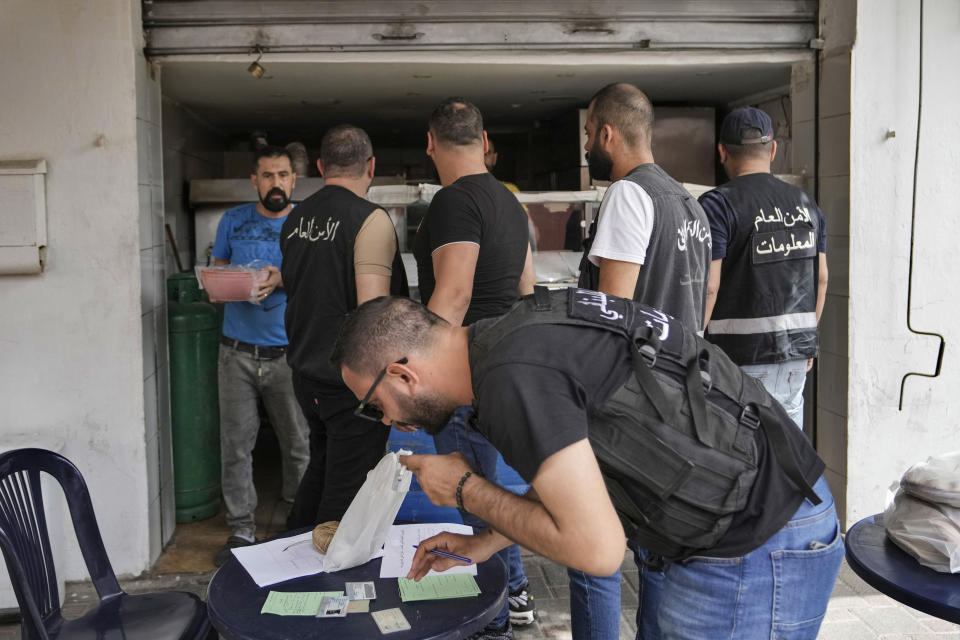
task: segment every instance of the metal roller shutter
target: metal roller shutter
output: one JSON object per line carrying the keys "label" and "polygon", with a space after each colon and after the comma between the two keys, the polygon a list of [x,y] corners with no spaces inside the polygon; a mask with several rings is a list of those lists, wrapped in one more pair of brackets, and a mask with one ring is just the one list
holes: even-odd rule
{"label": "metal roller shutter", "polygon": [[576,2],[552,0],[425,1],[339,0],[143,0],[143,15],[147,55],[158,56],[193,54],[246,53],[258,47],[265,52],[293,52],[429,50],[731,50],[766,50],[807,49],[817,33],[817,0],[668,0]]}

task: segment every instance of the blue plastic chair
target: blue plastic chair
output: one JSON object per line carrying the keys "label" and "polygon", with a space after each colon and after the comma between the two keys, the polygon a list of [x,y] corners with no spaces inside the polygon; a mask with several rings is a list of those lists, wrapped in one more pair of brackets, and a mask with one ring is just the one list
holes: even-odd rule
{"label": "blue plastic chair", "polygon": [[[217,637],[210,624],[205,603],[193,594],[182,592],[165,592],[131,595],[121,590],[105,550],[86,484],[77,468],[67,459],[55,453],[40,449],[21,449],[0,454],[0,545],[20,608],[23,640],[114,638],[118,639],[200,639]],[[100,600],[99,604],[78,619],[68,620],[62,618],[55,569],[53,565],[40,481],[41,470],[53,476],[60,484],[65,494],[81,551]]]}

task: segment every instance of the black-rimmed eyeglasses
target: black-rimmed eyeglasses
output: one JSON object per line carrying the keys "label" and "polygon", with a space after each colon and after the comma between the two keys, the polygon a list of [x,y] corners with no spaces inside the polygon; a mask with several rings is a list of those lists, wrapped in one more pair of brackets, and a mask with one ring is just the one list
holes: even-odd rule
{"label": "black-rimmed eyeglasses", "polygon": [[[375,390],[385,376],[387,369],[390,365],[387,365],[378,373],[369,389],[355,410],[353,415],[369,420],[379,422],[383,420],[383,410],[374,404],[370,404],[369,401]],[[408,360],[406,356],[391,364],[406,364]]]}

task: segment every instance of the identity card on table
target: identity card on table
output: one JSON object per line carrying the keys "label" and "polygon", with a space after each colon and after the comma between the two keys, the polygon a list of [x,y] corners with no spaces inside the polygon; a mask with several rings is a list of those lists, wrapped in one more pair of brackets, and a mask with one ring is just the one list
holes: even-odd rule
{"label": "identity card on table", "polygon": [[316,618],[333,617],[345,617],[348,612],[349,599],[345,596],[326,596],[321,599],[318,612],[316,614]]}
{"label": "identity card on table", "polygon": [[411,626],[399,608],[394,608],[372,612],[371,614],[378,627],[382,634],[387,634],[399,631],[409,630]]}

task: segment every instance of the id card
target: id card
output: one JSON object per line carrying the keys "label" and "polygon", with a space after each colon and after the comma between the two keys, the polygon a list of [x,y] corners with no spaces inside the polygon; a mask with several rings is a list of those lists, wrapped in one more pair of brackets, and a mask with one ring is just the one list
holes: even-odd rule
{"label": "id card", "polygon": [[352,600],[348,602],[347,613],[365,613],[369,612],[370,600]]}
{"label": "id card", "polygon": [[320,618],[325,617],[345,617],[347,614],[347,608],[350,600],[345,596],[325,596],[321,601],[316,617]]}
{"label": "id card", "polygon": [[376,600],[376,592],[374,583],[371,581],[366,582],[346,582],[345,587],[345,594],[349,600]]}
{"label": "id card", "polygon": [[382,634],[387,634],[399,631],[410,630],[410,625],[399,608],[393,608],[384,610],[373,612],[371,614]]}

